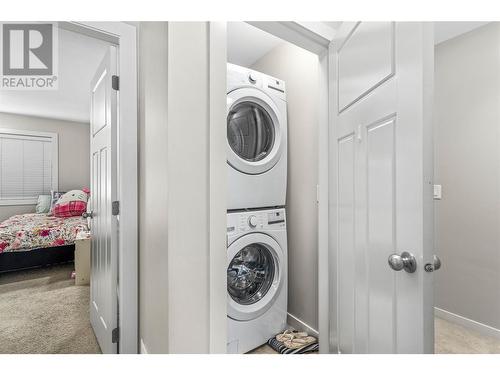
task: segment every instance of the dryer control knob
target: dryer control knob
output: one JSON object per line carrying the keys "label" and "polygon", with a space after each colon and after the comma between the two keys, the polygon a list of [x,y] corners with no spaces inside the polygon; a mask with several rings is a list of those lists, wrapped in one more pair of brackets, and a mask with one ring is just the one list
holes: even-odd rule
{"label": "dryer control knob", "polygon": [[253,73],[249,73],[248,78],[249,82],[253,84],[255,84],[257,81],[257,79]]}
{"label": "dryer control knob", "polygon": [[252,215],[252,216],[249,217],[248,222],[249,226],[253,228],[255,228],[257,226],[258,222],[257,217]]}

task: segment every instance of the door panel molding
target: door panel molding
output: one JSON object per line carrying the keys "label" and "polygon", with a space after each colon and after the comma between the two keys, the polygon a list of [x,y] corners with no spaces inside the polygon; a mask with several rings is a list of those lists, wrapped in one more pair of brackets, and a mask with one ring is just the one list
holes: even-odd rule
{"label": "door panel molding", "polygon": [[[342,43],[337,53],[337,74],[339,78],[339,82],[337,88],[337,104],[339,113],[344,111],[357,102],[395,75],[395,22],[357,22]],[[359,55],[362,49],[360,45],[370,44],[370,49],[363,55]],[[343,67],[345,65],[347,72],[347,80],[343,79],[344,74]],[[381,32],[386,34],[380,41],[376,39]],[[370,66],[371,69],[367,71],[368,61],[372,63]],[[383,49],[377,57],[377,48]],[[374,59],[380,61],[375,61],[378,65],[373,64]],[[363,79],[368,82],[363,83]]]}

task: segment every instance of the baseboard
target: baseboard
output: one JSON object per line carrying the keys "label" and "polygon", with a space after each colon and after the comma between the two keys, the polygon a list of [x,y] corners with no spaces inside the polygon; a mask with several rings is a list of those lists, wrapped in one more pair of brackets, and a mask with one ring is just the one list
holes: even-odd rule
{"label": "baseboard", "polygon": [[307,332],[310,335],[312,335],[316,337],[319,337],[319,332],[306,323],[301,320],[293,315],[289,313],[288,312],[288,316],[287,320],[289,325],[294,328],[298,330]]}
{"label": "baseboard", "polygon": [[451,322],[458,324],[475,331],[480,333],[486,335],[500,339],[500,330],[498,329],[484,324],[470,319],[447,311],[436,307],[434,307],[435,316]]}
{"label": "baseboard", "polygon": [[148,354],[148,351],[146,347],[142,338],[140,340],[140,354]]}

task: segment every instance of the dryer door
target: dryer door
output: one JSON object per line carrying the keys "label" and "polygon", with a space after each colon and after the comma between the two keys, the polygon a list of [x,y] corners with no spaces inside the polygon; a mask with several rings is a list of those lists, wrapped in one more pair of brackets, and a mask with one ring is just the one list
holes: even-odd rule
{"label": "dryer door", "polygon": [[243,173],[250,174],[259,174],[264,173],[274,167],[281,157],[282,150],[285,145],[286,132],[281,129],[280,124],[285,122],[286,116],[280,112],[272,99],[262,91],[251,87],[245,87],[230,92],[227,96],[227,160],[232,167]]}
{"label": "dryer door", "polygon": [[227,313],[230,318],[242,321],[254,319],[266,312],[273,304],[281,289],[286,272],[286,257],[278,243],[270,236],[260,233],[251,233],[240,238],[231,244],[228,249],[227,286],[228,295],[227,304]]}

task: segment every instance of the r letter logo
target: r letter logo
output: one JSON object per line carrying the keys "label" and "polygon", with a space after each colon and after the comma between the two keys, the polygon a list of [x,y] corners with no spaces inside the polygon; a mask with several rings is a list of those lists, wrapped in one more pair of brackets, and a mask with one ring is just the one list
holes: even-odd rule
{"label": "r letter logo", "polygon": [[57,29],[53,23],[1,23],[1,39],[1,88],[9,90],[46,90],[57,89]]}

